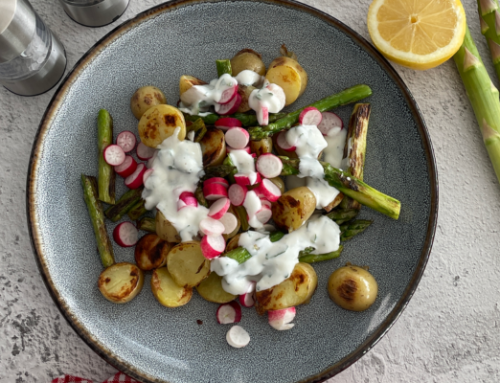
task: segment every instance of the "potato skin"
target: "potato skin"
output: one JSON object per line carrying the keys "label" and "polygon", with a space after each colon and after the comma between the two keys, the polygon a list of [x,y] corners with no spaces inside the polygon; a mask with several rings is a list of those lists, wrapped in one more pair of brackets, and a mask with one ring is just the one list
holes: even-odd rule
{"label": "potato skin", "polygon": [[179,90],[180,90],[179,94],[181,95],[184,93],[194,85],[206,85],[207,83],[195,77],[186,75],[182,75],[180,78],[179,83]]}
{"label": "potato skin", "polygon": [[156,231],[157,235],[163,240],[172,243],[181,243],[181,238],[176,229],[166,218],[160,210],[157,210],[156,217],[155,216]]}
{"label": "potato skin", "polygon": [[167,102],[166,98],[163,92],[158,88],[154,86],[145,86],[136,90],[136,91],[131,98],[130,104],[131,110],[135,117],[139,120],[146,111],[150,108],[156,105],[162,104],[166,104]]}
{"label": "potato skin", "polygon": [[100,275],[98,281],[98,287],[103,296],[111,302],[122,304],[131,301],[142,289],[144,281],[144,276],[141,270],[135,265],[125,262],[121,262],[107,267]]}
{"label": "potato skin", "polygon": [[286,56],[282,56],[275,59],[270,65],[265,77],[269,82],[274,83],[283,88],[286,96],[286,101],[285,106],[292,104],[295,101],[302,95],[306,88],[308,80],[308,75],[301,65],[295,60]]}
{"label": "potato skin", "polygon": [[257,73],[262,76],[266,73],[265,63],[262,60],[261,55],[252,49],[247,48],[240,51],[230,60],[231,64],[232,71],[232,75],[235,76],[244,70],[251,70]]}
{"label": "potato skin", "polygon": [[195,241],[179,243],[171,249],[167,257],[167,266],[171,276],[177,285],[184,287],[192,287],[196,286],[210,274],[210,262],[203,256],[199,242]]}
{"label": "potato skin", "polygon": [[273,146],[273,142],[271,137],[266,137],[266,138],[256,141],[250,141],[250,146],[251,152],[257,154],[255,155],[259,156],[266,153],[272,153]]}
{"label": "potato skin", "polygon": [[184,140],[186,133],[186,126],[184,117],[181,111],[172,106],[163,104],[154,106],[149,109],[144,113],[139,122],[138,129],[141,140],[144,144],[150,147],[155,148],[164,141],[164,140],[172,135],[177,127],[180,127],[180,131],[178,135],[179,140]]}
{"label": "potato skin", "polygon": [[305,187],[294,188],[284,193],[276,202],[272,204],[272,216],[278,228],[284,230],[291,232],[300,228],[305,221],[312,215],[316,207],[316,198],[309,188]]}
{"label": "potato skin", "polygon": [[256,309],[259,314],[263,314],[269,310],[279,310],[295,306],[309,302],[317,287],[318,280],[317,275],[314,269],[311,265],[304,263],[298,263],[295,267],[289,278],[278,285],[266,290],[256,292]]}
{"label": "potato skin", "polygon": [[270,178],[269,180],[275,184],[280,190],[282,194],[284,194],[286,190],[285,182],[284,182],[282,178],[278,176],[279,177]]}
{"label": "potato skin", "polygon": [[230,302],[237,298],[236,296],[226,292],[222,287],[221,282],[222,278],[214,272],[211,272],[209,276],[199,284],[196,288],[197,291],[206,301],[222,304]]}
{"label": "potato skin", "polygon": [[239,113],[245,113],[251,110],[251,109],[248,102],[251,94],[253,90],[258,89],[252,86],[239,85],[238,90],[238,92],[242,98],[242,101],[237,111]]}
{"label": "potato skin", "polygon": [[378,293],[378,285],[373,275],[366,270],[357,266],[349,265],[340,268],[334,271],[329,278],[328,283],[328,292],[331,299],[338,305],[346,310],[357,311],[363,311],[369,308],[374,302]]}
{"label": "potato skin", "polygon": [[323,208],[326,212],[329,212],[339,205],[342,201],[344,197],[343,193],[339,193],[332,202]]}
{"label": "potato skin", "polygon": [[185,305],[191,300],[193,293],[192,288],[179,287],[174,281],[166,267],[162,267],[153,271],[151,282],[151,287],[153,294],[160,304],[166,307],[173,308]]}
{"label": "potato skin", "polygon": [[226,156],[226,146],[224,133],[222,130],[215,128],[208,128],[206,133],[200,142],[203,156],[203,167],[221,165]]}
{"label": "potato skin", "polygon": [[171,248],[171,245],[155,234],[150,233],[143,236],[138,242],[135,247],[134,254],[135,261],[137,265],[141,270],[146,271],[152,270],[164,266],[166,262],[167,255]]}

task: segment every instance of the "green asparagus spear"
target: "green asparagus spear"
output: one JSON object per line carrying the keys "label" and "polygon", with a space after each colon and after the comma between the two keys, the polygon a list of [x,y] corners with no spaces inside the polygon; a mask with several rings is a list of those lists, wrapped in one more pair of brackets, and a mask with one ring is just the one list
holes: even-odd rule
{"label": "green asparagus spear", "polygon": [[[325,172],[324,179],[328,182],[330,186],[334,187],[345,195],[357,201],[362,204],[390,217],[394,219],[398,219],[400,212],[400,202],[397,200],[376,190],[348,173],[332,167],[329,163],[321,162]],[[293,174],[298,174],[300,159],[289,159],[285,157],[280,157],[283,163],[282,176]]]}
{"label": "green asparagus spear", "polygon": [[224,74],[227,74],[232,75],[232,71],[231,64],[230,60],[226,59],[224,60],[216,60],[216,65],[217,69],[218,77],[220,77]]}
{"label": "green asparagus spear", "polygon": [[500,18],[499,5],[497,0],[477,0],[478,10],[481,26],[481,32],[486,38],[489,46],[492,59],[498,79],[500,80]]}
{"label": "green asparagus spear", "polygon": [[[185,120],[193,122],[200,118],[203,120],[206,125],[214,125],[216,121],[222,117],[230,117],[238,119],[244,127],[254,126],[258,124],[257,118],[255,114],[237,113],[227,116],[221,116],[215,113],[207,115],[208,116],[191,115],[187,113],[184,113]],[[286,113],[277,113],[275,114],[270,114],[269,119],[270,122],[274,122],[286,116]]]}
{"label": "green asparagus spear", "polygon": [[138,202],[134,204],[132,208],[128,211],[128,215],[130,219],[134,221],[138,220],[141,216],[147,213],[148,211],[145,207],[145,201],[141,198]]}
{"label": "green asparagus spear", "polygon": [[201,142],[202,138],[203,138],[207,131],[207,129],[204,122],[202,118],[198,118],[190,125],[186,127],[187,134],[188,133],[194,130],[195,134],[195,137],[194,142]]}
{"label": "green asparagus spear", "polygon": [[153,218],[147,217],[145,217],[137,221],[137,229],[140,230],[146,231],[152,233],[156,233],[156,220]]}
{"label": "green asparagus spear", "polygon": [[241,229],[243,232],[248,231],[250,227],[248,222],[246,209],[242,206],[241,206],[234,207],[234,208],[240,220],[241,225]]}
{"label": "green asparagus spear", "polygon": [[198,186],[194,193],[197,200],[199,204],[203,206],[208,208],[209,207],[208,203],[205,198],[203,194],[203,191],[201,186]]}
{"label": "green asparagus spear", "polygon": [[250,253],[243,247],[239,247],[237,248],[232,250],[223,255],[227,257],[235,260],[240,264],[244,263],[246,261],[252,257]]}
{"label": "green asparagus spear", "polygon": [[482,61],[474,42],[467,27],[465,38],[461,47],[454,57],[455,62],[464,84],[468,96],[476,116],[483,138],[484,143],[486,147],[498,179],[500,182],[500,106],[499,93],[493,84]]}
{"label": "green asparagus spear", "polygon": [[341,234],[340,241],[346,241],[351,239],[358,234],[362,233],[369,226],[374,222],[370,220],[354,220],[354,221],[344,224],[340,226]]}
{"label": "green asparagus spear", "polygon": [[322,112],[330,110],[334,108],[355,102],[365,98],[372,94],[371,88],[366,85],[356,85],[337,94],[331,95],[289,114],[273,123],[261,127],[257,126],[249,128],[249,132],[252,140],[259,140],[279,132],[282,130],[289,128],[298,121],[299,116],[303,109],[310,106],[315,107]]}
{"label": "green asparagus spear", "polygon": [[358,211],[356,210],[351,210],[335,209],[326,215],[326,216],[333,220],[339,225],[340,225],[354,218],[358,215]]}
{"label": "green asparagus spear", "polygon": [[340,256],[343,249],[343,245],[340,245],[338,250],[335,251],[330,253],[317,255],[313,254],[310,254],[299,257],[299,261],[301,262],[308,263],[315,263],[329,260],[337,258]]}
{"label": "green asparagus spear", "polygon": [[87,176],[82,174],[81,179],[84,197],[94,230],[95,236],[103,267],[109,267],[115,263],[112,245],[107,232],[102,205],[98,198],[97,181],[95,177]]}
{"label": "green asparagus spear", "polygon": [[112,221],[116,222],[119,220],[133,208],[135,204],[141,200],[142,196],[142,188],[130,190],[123,194],[114,206],[110,206],[105,212],[105,216]]}
{"label": "green asparagus spear", "polygon": [[227,162],[224,162],[223,164],[215,166],[209,166],[203,170],[206,172],[202,179],[206,180],[213,177],[223,177],[223,178],[236,174],[236,167],[230,165],[229,166]]}
{"label": "green asparagus spear", "polygon": [[269,238],[270,236],[270,241],[273,243],[278,241],[286,234],[280,231],[275,231],[271,233],[270,232]]}
{"label": "green asparagus spear", "polygon": [[115,172],[112,166],[106,163],[103,154],[105,148],[113,142],[113,121],[111,115],[106,110],[102,109],[98,112],[97,123],[97,134],[99,155],[98,166],[98,180],[99,200],[109,204],[115,204]]}

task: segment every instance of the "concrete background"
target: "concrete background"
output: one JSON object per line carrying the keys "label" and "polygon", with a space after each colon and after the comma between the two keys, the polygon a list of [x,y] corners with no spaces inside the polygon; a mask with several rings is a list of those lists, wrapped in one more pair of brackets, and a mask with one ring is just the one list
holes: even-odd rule
{"label": "concrete background", "polygon": [[[500,290],[498,282],[500,278],[500,188],[488,159],[472,110],[453,62],[448,62],[434,70],[420,72],[396,67],[418,102],[430,131],[437,161],[440,185],[439,219],[433,251],[422,281],[407,309],[390,331],[365,357],[344,372],[331,379],[330,383],[429,382],[500,382]],[[65,321],[46,290],[34,259],[27,228],[25,207],[26,177],[31,147],[41,116],[55,91],[33,98],[20,98],[0,88],[0,131],[2,144],[0,154],[0,383],[44,383],[64,373],[74,374],[100,382],[116,371],[90,350]],[[67,50],[69,69],[100,38],[119,23],[158,3],[162,0],[133,0],[122,18],[110,26],[97,29],[85,28],[71,21],[64,13],[57,0],[32,0],[32,4],[49,26],[60,38]],[[367,38],[366,15],[371,0],[306,0],[307,4],[314,6],[336,17]],[[472,33],[492,75],[493,71],[485,42],[480,33],[475,0],[463,0]]]}

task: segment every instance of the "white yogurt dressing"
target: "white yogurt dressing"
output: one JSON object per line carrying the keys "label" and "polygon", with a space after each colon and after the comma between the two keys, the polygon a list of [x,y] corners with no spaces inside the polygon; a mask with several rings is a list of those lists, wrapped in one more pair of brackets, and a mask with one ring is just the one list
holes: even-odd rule
{"label": "white yogurt dressing", "polygon": [[253,90],[249,97],[248,102],[249,107],[255,111],[260,125],[268,124],[264,120],[269,113],[278,113],[284,108],[286,100],[285,94],[283,90],[279,85],[270,83],[266,81],[261,89],[257,89]]}
{"label": "white yogurt dressing", "polygon": [[185,191],[194,192],[200,179],[204,175],[203,168],[201,144],[186,140],[180,141],[177,136],[181,128],[177,127],[173,135],[164,140],[158,147],[159,150],[150,167],[154,172],[146,179],[142,196],[146,202],[144,206],[148,209],[158,208],[177,230],[183,242],[193,240],[199,233],[199,223],[203,218],[207,217],[208,209],[200,205],[198,207],[186,206],[177,212],[177,202],[181,193]]}
{"label": "white yogurt dressing", "polygon": [[258,220],[256,214],[262,207],[262,203],[258,195],[253,191],[248,191],[246,195],[245,200],[243,206],[245,209],[249,218],[248,222],[251,227],[258,229],[263,227],[263,223]]}
{"label": "white yogurt dressing", "polygon": [[249,70],[243,70],[235,77],[238,83],[238,84],[242,85],[247,86],[257,85],[258,83],[263,82],[263,77],[261,76],[257,73],[253,71]]}
{"label": "white yogurt dressing", "polygon": [[223,289],[232,294],[238,295],[246,293],[251,283],[256,282],[256,291],[268,289],[282,282],[289,277],[298,261],[299,252],[308,247],[315,247],[313,254],[325,254],[338,250],[340,241],[340,230],[338,224],[324,216],[312,217],[304,226],[285,236],[279,241],[272,243],[267,233],[252,231],[241,234],[238,244],[248,250],[252,257],[241,265],[236,261],[226,257],[221,257],[211,261],[211,270],[223,277],[222,284]]}

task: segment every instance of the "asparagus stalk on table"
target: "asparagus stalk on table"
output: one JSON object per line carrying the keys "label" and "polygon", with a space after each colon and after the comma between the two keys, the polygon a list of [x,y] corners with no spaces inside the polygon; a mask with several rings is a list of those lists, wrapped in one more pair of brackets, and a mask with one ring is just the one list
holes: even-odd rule
{"label": "asparagus stalk on table", "polygon": [[327,111],[335,108],[361,100],[371,95],[372,91],[370,87],[366,85],[357,85],[350,88],[346,89],[339,93],[332,95],[326,97],[289,114],[282,118],[265,126],[257,126],[249,128],[250,136],[252,140],[259,140],[289,128],[298,121],[299,116],[303,109],[307,107],[315,107],[321,112]]}
{"label": "asparagus stalk on table", "polygon": [[500,80],[500,18],[499,5],[497,0],[477,0],[478,10],[481,26],[481,32],[486,38],[489,46],[492,59],[498,79]]}
{"label": "asparagus stalk on table", "polygon": [[122,195],[115,205],[109,207],[105,212],[105,216],[111,220],[111,221],[116,222],[122,218],[126,214],[134,207],[134,205],[140,201],[142,197],[142,188],[137,189],[133,189],[128,191]]}
{"label": "asparagus stalk on table", "polygon": [[482,134],[484,143],[486,147],[498,179],[500,182],[500,107],[499,92],[493,84],[482,61],[475,44],[467,27],[464,41],[461,47],[454,57],[455,62],[464,84],[468,96],[474,111]]}
{"label": "asparagus stalk on table", "polygon": [[98,197],[98,190],[96,177],[81,175],[81,180],[83,189],[84,197],[92,223],[94,231],[98,249],[103,267],[109,267],[115,263],[112,245],[107,232],[102,205]]}
{"label": "asparagus stalk on table", "polygon": [[105,148],[113,142],[113,121],[111,116],[108,111],[101,109],[98,114],[97,121],[97,125],[98,135],[97,133],[99,155],[98,166],[98,186],[99,200],[109,204],[115,204],[115,172],[112,166],[106,163],[103,155]]}

